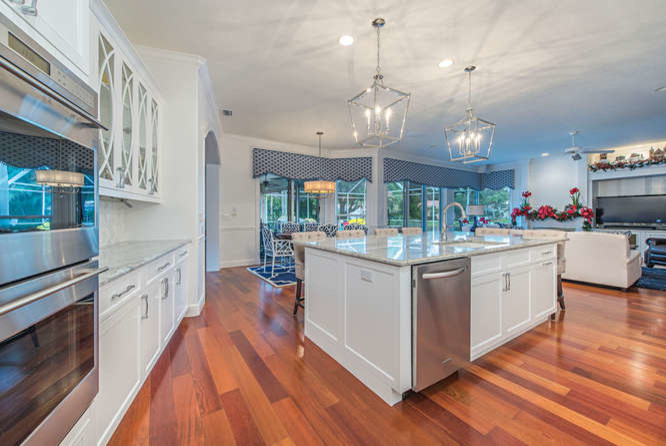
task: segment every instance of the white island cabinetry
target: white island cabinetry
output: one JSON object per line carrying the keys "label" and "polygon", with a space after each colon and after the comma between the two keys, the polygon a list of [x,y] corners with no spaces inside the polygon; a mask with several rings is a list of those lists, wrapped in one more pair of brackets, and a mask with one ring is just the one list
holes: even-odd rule
{"label": "white island cabinetry", "polygon": [[[504,248],[459,253],[453,248],[432,247],[432,242],[394,239],[381,241],[368,237],[368,241],[330,241],[307,245],[305,249],[305,335],[389,404],[393,405],[401,400],[405,392],[413,388],[413,341],[412,326],[413,287],[412,265],[471,257],[470,336],[469,360],[475,359],[545,321],[556,311],[556,242],[507,240]],[[395,260],[402,252],[410,252],[411,258]],[[426,255],[418,258],[421,245]]]}

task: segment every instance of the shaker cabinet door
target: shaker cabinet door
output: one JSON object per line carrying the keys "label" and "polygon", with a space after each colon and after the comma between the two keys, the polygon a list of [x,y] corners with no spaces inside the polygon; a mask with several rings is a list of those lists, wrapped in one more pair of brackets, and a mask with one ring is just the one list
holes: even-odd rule
{"label": "shaker cabinet door", "polygon": [[141,333],[142,367],[143,373],[148,373],[156,361],[160,352],[160,306],[162,297],[160,280],[156,280],[146,286],[144,291],[141,296]]}
{"label": "shaker cabinet door", "polygon": [[519,269],[509,270],[507,279],[506,292],[503,299],[502,316],[502,330],[505,335],[510,336],[521,330],[531,322],[530,307],[530,267]]}
{"label": "shaker cabinet door", "polygon": [[500,273],[496,273],[472,279],[471,288],[471,346],[472,356],[476,356],[478,351],[500,339],[502,335],[502,303],[505,285],[504,275]]}
{"label": "shaker cabinet door", "polygon": [[533,266],[531,284],[531,296],[532,318],[537,319],[556,312],[556,284],[556,266],[553,259]]}

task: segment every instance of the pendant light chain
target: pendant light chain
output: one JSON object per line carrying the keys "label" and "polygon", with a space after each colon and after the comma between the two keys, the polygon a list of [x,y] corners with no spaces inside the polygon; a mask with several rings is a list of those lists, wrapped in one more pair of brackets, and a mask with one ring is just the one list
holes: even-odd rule
{"label": "pendant light chain", "polygon": [[380,34],[381,26],[377,26],[377,61],[376,72],[379,79],[381,75],[380,56]]}
{"label": "pendant light chain", "polygon": [[468,71],[468,108],[472,108],[472,83],[471,79],[472,75],[472,71]]}

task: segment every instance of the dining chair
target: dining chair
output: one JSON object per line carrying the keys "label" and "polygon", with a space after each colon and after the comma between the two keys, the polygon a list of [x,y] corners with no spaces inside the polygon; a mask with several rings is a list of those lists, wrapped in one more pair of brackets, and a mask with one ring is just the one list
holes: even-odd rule
{"label": "dining chair", "polygon": [[289,234],[300,231],[300,224],[295,222],[282,222],[281,224],[280,222],[279,230],[281,234]]}
{"label": "dining chair", "polygon": [[320,224],[318,228],[318,231],[323,232],[325,233],[327,237],[331,238],[336,236],[337,232],[337,225],[333,224]]}
{"label": "dining chair", "polygon": [[360,230],[338,230],[337,233],[336,238],[339,239],[358,239],[363,238],[365,237],[365,233],[364,231],[359,229]]}
{"label": "dining chair", "polygon": [[398,234],[398,229],[396,228],[376,228],[375,231],[375,235],[379,237],[384,237],[397,236]]}
{"label": "dining chair", "polygon": [[421,235],[423,231],[422,232],[422,228],[416,227],[403,227],[402,226],[401,231],[403,235]]}
{"label": "dining chair", "polygon": [[360,224],[356,223],[351,223],[344,226],[343,225],[343,230],[349,231],[362,230],[366,236],[368,232],[368,228],[367,225]]}
{"label": "dining chair", "polygon": [[294,256],[291,240],[284,240],[276,239],[272,231],[268,227],[264,226],[262,229],[262,237],[264,248],[264,265],[263,269],[265,274],[267,266],[267,257],[271,257],[272,261],[271,266],[271,278],[275,277],[275,262],[276,258],[283,259],[286,257],[291,258]]}
{"label": "dining chair", "polygon": [[321,231],[316,231],[314,232],[299,232],[291,234],[294,244],[295,273],[297,280],[296,296],[294,306],[293,315],[296,315],[299,307],[304,308],[303,303],[305,299],[301,297],[302,291],[302,286],[304,279],[304,257],[305,245],[298,242],[305,242],[325,240],[327,237],[326,233]]}

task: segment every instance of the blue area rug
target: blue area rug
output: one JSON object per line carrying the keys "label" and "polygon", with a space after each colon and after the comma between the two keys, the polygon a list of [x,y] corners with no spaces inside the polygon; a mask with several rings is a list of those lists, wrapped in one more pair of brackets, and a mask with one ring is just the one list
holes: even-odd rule
{"label": "blue area rug", "polygon": [[249,267],[246,269],[274,287],[279,288],[297,284],[297,279],[295,275],[293,267],[289,268],[290,267],[275,266],[274,272],[275,276],[271,278],[271,268],[269,264],[264,272],[264,266],[253,267]]}
{"label": "blue area rug", "polygon": [[642,267],[642,275],[640,279],[635,284],[637,287],[665,291],[666,291],[666,269],[650,268]]}

